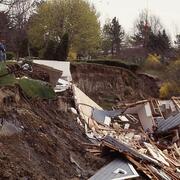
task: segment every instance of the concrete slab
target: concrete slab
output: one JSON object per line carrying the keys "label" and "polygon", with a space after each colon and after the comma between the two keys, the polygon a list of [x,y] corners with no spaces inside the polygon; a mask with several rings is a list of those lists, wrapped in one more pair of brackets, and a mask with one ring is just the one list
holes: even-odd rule
{"label": "concrete slab", "polygon": [[33,60],[34,63],[42,65],[48,66],[61,71],[63,72],[62,77],[69,81],[72,81],[72,78],[70,70],[70,62],[65,61],[61,61],[47,60]]}

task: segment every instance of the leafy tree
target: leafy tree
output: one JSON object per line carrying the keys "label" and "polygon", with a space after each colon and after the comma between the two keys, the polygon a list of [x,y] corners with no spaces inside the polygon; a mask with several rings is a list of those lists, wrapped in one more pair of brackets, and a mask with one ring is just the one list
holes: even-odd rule
{"label": "leafy tree", "polygon": [[54,60],[54,55],[56,51],[57,42],[56,44],[56,42],[52,40],[48,40],[46,43],[46,45],[44,49],[43,56],[44,59],[50,60]]}
{"label": "leafy tree", "polygon": [[147,42],[147,48],[149,51],[149,52],[153,53],[157,53],[163,55],[167,52],[166,51],[170,50],[171,46],[171,42],[170,39],[165,30],[161,30],[163,31],[159,31],[157,35],[152,32],[149,33],[149,38]]}
{"label": "leafy tree", "polygon": [[69,48],[69,35],[66,33],[65,33],[62,38],[61,42],[59,43],[58,44],[57,49],[56,47],[55,59],[60,61],[63,60],[63,61],[67,60]]}
{"label": "leafy tree", "polygon": [[165,30],[164,28],[162,32],[159,32],[158,36],[159,38],[159,42],[160,46],[159,44],[161,52],[164,53],[164,52],[169,50],[171,47],[171,42],[170,38],[167,34]]}
{"label": "leafy tree", "polygon": [[179,76],[180,72],[180,60],[176,60],[176,61],[171,62],[169,66],[168,66],[166,71],[167,73],[165,75],[166,80],[162,85],[160,90],[160,94],[162,98],[169,98],[173,96],[179,96],[180,94],[180,80]]}
{"label": "leafy tree", "polygon": [[[114,17],[111,22],[106,23],[103,28],[104,38],[104,44],[109,41],[111,46],[111,52],[113,56],[115,51],[117,55],[118,54],[119,54],[125,34],[125,33],[122,27],[119,23],[118,19],[115,17]],[[108,43],[105,47],[104,45],[106,52],[109,45]]]}
{"label": "leafy tree", "polygon": [[98,16],[95,8],[90,5],[87,1],[81,0],[56,0],[52,1],[47,1],[43,3],[38,7],[37,11],[31,18],[31,22],[29,28],[29,37],[31,41],[32,45],[37,46],[35,47],[43,48],[46,39],[52,39],[57,42],[61,41],[62,38],[65,33],[68,33],[69,37],[69,47],[73,49],[79,53],[90,53],[94,51],[99,47],[100,37],[100,25],[98,21]]}
{"label": "leafy tree", "polygon": [[178,85],[178,86],[180,90],[180,80],[179,76],[180,72],[180,60],[176,60],[176,61],[170,63],[170,65],[168,67],[168,71],[166,72],[169,72],[165,75],[167,75],[167,79],[174,82]]}

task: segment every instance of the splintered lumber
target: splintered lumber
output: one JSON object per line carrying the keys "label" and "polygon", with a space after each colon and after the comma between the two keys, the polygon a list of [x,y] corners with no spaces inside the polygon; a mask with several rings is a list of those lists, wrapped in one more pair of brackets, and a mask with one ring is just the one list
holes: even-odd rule
{"label": "splintered lumber", "polygon": [[143,101],[139,101],[134,103],[129,103],[123,104],[128,108],[133,107],[139,105],[139,104],[143,104],[149,102],[149,100],[141,100]]}
{"label": "splintered lumber", "polygon": [[138,170],[142,171],[146,176],[148,176],[151,180],[153,176],[153,179],[158,180],[158,179],[146,165],[142,163],[140,163],[134,159],[130,156],[127,155],[126,157],[130,162],[136,166],[137,170]]}
{"label": "splintered lumber", "polygon": [[170,177],[171,177],[172,180],[179,180],[180,179],[178,173],[175,172],[175,169],[169,168],[164,168],[163,171]]}
{"label": "splintered lumber", "polygon": [[106,136],[102,141],[102,146],[105,146],[111,148],[109,149],[113,149],[125,155],[127,155],[127,154],[133,157],[142,161],[143,162],[149,162],[147,163],[153,164],[160,167],[162,166],[159,162],[152,158],[146,155],[142,154],[141,154],[136,150],[130,147],[126,144],[119,140],[117,140],[109,136]]}
{"label": "splintered lumber", "polygon": [[156,169],[156,168],[150,165],[147,165],[149,171],[151,171],[151,174],[155,177],[156,177],[157,180],[160,178],[160,179],[165,180],[171,180],[171,177],[165,173],[165,172],[160,169]]}
{"label": "splintered lumber", "polygon": [[87,149],[85,150],[91,153],[101,153],[103,151],[96,149]]}
{"label": "splintered lumber", "polygon": [[162,152],[156,147],[151,145],[151,144],[144,142],[144,144],[150,153],[155,159],[164,164],[167,166],[170,166],[168,162],[166,161]]}
{"label": "splintered lumber", "polygon": [[81,143],[82,145],[95,147],[100,147],[100,144],[96,144],[86,143]]}
{"label": "splintered lumber", "polygon": [[174,143],[174,149],[178,156],[179,158],[180,156],[180,152],[179,148],[178,148],[176,143]]}
{"label": "splintered lumber", "polygon": [[149,141],[151,144],[155,145],[155,144],[145,132],[142,128],[139,128],[139,129],[143,134]]}

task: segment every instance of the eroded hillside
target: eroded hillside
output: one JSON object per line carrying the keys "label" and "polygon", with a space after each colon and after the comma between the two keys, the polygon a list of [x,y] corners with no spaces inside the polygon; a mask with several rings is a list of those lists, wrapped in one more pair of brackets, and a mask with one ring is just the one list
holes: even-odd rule
{"label": "eroded hillside", "polygon": [[127,69],[102,65],[92,64],[81,63],[75,64],[71,64],[71,70],[72,76],[74,83],[78,85],[80,89],[88,95],[94,100],[105,108],[110,108],[120,102],[125,102],[134,101],[151,97],[159,97],[159,89],[157,83],[155,79],[146,75],[140,75],[133,73]]}

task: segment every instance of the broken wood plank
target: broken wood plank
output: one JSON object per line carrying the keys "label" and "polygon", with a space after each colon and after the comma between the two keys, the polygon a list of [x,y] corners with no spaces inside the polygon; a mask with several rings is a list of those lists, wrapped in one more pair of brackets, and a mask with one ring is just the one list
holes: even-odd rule
{"label": "broken wood plank", "polygon": [[115,150],[123,154],[131,154],[131,156],[136,157],[134,158],[144,161],[142,162],[147,162],[161,167],[162,165],[156,160],[146,155],[142,154],[141,154],[136,150],[130,147],[126,144],[119,140],[119,141],[109,136],[107,136],[101,141],[103,142],[103,146],[106,146]]}
{"label": "broken wood plank", "polygon": [[103,151],[96,149],[98,150],[94,149],[87,149],[85,150],[91,153],[101,153]]}
{"label": "broken wood plank", "polygon": [[155,159],[164,164],[167,166],[171,166],[169,164],[162,155],[164,153],[160,152],[160,150],[156,147],[151,145],[151,144],[144,142],[145,147],[147,148],[149,152]]}

